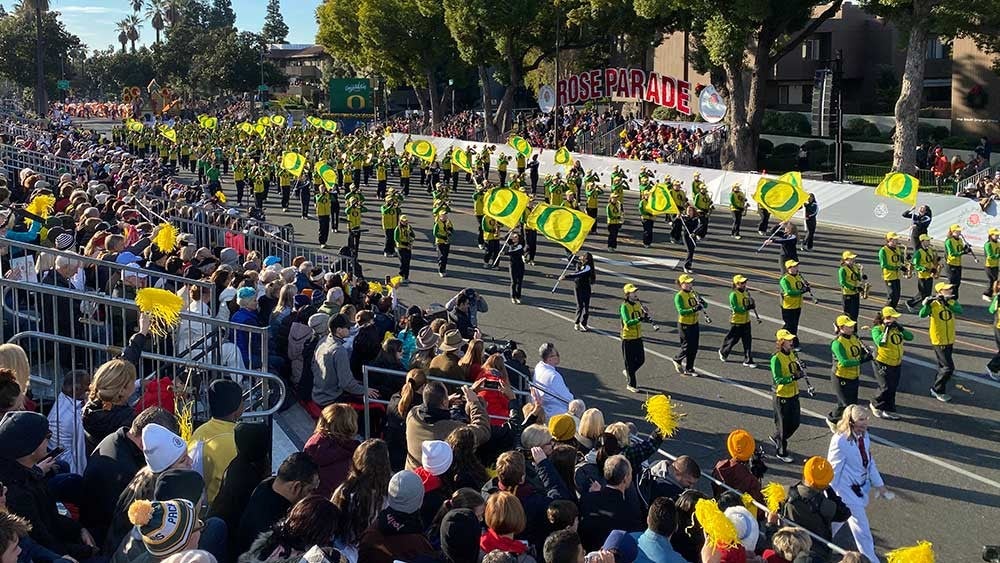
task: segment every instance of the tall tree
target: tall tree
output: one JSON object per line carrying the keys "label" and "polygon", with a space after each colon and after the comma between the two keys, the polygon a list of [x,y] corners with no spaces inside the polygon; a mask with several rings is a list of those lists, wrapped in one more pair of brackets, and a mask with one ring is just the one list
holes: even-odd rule
{"label": "tall tree", "polygon": [[140,29],[142,25],[142,21],[136,13],[125,17],[124,20],[127,24],[127,36],[131,45],[131,50],[134,54],[136,50],[136,43],[140,36]]}
{"label": "tall tree", "polygon": [[286,40],[289,30],[288,26],[285,23],[280,10],[280,0],[268,0],[265,19],[261,34],[265,42],[269,44],[279,43],[283,44],[288,42]]}
{"label": "tall tree", "polygon": [[36,50],[36,38],[38,33],[37,20],[38,14],[33,7],[23,6],[0,19],[0,75],[23,87],[41,91],[41,96],[34,92],[35,100],[45,103],[49,95],[55,91],[55,83],[60,77],[58,63],[68,57],[70,51],[80,46],[80,39],[67,32],[55,12],[42,12],[41,17],[41,34],[45,39],[40,59],[45,62],[42,66],[44,72],[40,81],[37,74],[39,54]]}
{"label": "tall tree", "polygon": [[164,16],[168,25],[172,26],[179,22],[186,10],[188,4],[187,0],[164,0]]}
{"label": "tall tree", "polygon": [[47,95],[45,83],[44,55],[45,51],[42,29],[43,25],[43,14],[49,11],[49,0],[22,0],[21,8],[28,11],[34,15],[35,45],[35,73],[34,102],[36,112],[43,117],[47,112]]}
{"label": "tall tree", "polygon": [[116,29],[118,32],[117,39],[121,46],[122,52],[126,52],[128,41],[129,21],[123,19],[116,22]]}
{"label": "tall tree", "polygon": [[161,38],[161,32],[165,27],[165,20],[164,16],[165,4],[164,0],[147,0],[147,4],[145,16],[150,22],[151,26],[155,31],[155,43],[159,45]]}
{"label": "tall tree", "polygon": [[145,0],[129,0],[129,3],[134,13],[139,13],[142,9],[145,3]]}
{"label": "tall tree", "polygon": [[235,28],[236,16],[232,6],[231,0],[213,0],[213,4],[209,11],[208,18],[208,26],[215,29],[224,28]]}
{"label": "tall tree", "polygon": [[916,170],[915,148],[918,140],[919,111],[921,106],[928,40],[933,37],[948,41],[957,37],[968,36],[974,38],[983,48],[995,50],[999,46],[997,29],[1000,29],[1000,3],[993,0],[868,0],[863,3],[870,11],[888,18],[901,27],[906,40],[906,56],[899,94],[894,110],[896,125],[894,140],[893,169],[910,173]]}
{"label": "tall tree", "polygon": [[798,46],[824,22],[838,12],[843,0],[744,0],[734,0],[720,3],[713,0],[635,0],[636,12],[645,17],[661,15],[665,11],[675,11],[684,25],[677,31],[689,31],[692,42],[692,62],[698,70],[710,72],[713,83],[727,99],[729,109],[725,121],[728,126],[728,133],[722,152],[724,167],[736,170],[753,170],[757,168],[757,150],[765,106],[765,84],[775,63]]}

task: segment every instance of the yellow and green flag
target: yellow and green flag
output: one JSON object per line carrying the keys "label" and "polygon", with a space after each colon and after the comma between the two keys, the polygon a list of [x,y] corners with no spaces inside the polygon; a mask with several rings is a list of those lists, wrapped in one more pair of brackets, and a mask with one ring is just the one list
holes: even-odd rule
{"label": "yellow and green flag", "polygon": [[259,123],[257,123],[257,124],[253,126],[253,129],[259,136],[264,137],[266,133],[266,128],[263,124]]}
{"label": "yellow and green flag", "polygon": [[319,128],[322,122],[322,120],[317,117],[313,116],[309,116],[305,119],[309,124],[315,127]]}
{"label": "yellow and green flag", "polygon": [[660,183],[649,189],[649,198],[643,203],[646,212],[653,215],[674,214],[681,213],[670,194],[670,190],[668,184]]}
{"label": "yellow and green flag", "polygon": [[271,117],[267,116],[263,116],[258,119],[256,123],[261,126],[266,127],[272,125]]}
{"label": "yellow and green flag", "polygon": [[175,143],[177,142],[177,132],[173,129],[168,127],[160,130],[160,134],[164,137]]}
{"label": "yellow and green flag", "polygon": [[540,203],[533,210],[527,218],[528,226],[535,229],[549,239],[565,247],[571,252],[578,252],[594,224],[595,220],[586,214],[566,207],[549,205]]}
{"label": "yellow and green flag", "polygon": [[471,158],[465,150],[458,148],[452,149],[451,158],[451,162],[463,170],[471,174],[472,172],[472,167]]}
{"label": "yellow and green flag", "polygon": [[761,178],[758,183],[753,198],[757,203],[781,221],[785,221],[792,217],[807,201],[808,195],[800,186],[778,179]]}
{"label": "yellow and green flag", "polygon": [[803,188],[803,184],[801,174],[799,171],[790,171],[778,177],[778,181],[786,182],[794,186],[799,188]]}
{"label": "yellow and green flag", "polygon": [[405,151],[419,158],[428,162],[433,162],[436,155],[436,149],[434,145],[428,141],[424,140],[415,140],[417,141],[412,141],[405,146]]}
{"label": "yellow and green flag", "polygon": [[210,130],[214,130],[217,126],[218,122],[218,118],[214,117],[210,117],[206,116],[204,119],[200,120],[201,127]]}
{"label": "yellow and green flag", "polygon": [[569,150],[564,146],[556,151],[554,155],[554,164],[561,165],[569,167],[573,165],[573,159]]}
{"label": "yellow and green flag", "polygon": [[508,145],[515,149],[521,155],[526,158],[531,154],[532,148],[528,142],[528,141],[521,137],[516,135],[509,138]]}
{"label": "yellow and green flag", "polygon": [[337,129],[337,123],[333,120],[327,119],[321,121],[319,127],[331,133],[335,133]]}
{"label": "yellow and green flag", "polygon": [[511,229],[516,228],[522,217],[529,202],[529,197],[521,191],[505,187],[499,187],[489,190],[484,196],[484,213]]}
{"label": "yellow and green flag", "polygon": [[899,172],[891,172],[882,180],[875,190],[876,195],[899,200],[904,202],[911,207],[916,205],[919,187],[919,180],[915,177]]}
{"label": "yellow and green flag", "polygon": [[271,116],[271,120],[274,125],[281,127],[285,126],[286,122],[286,117],[279,115]]}
{"label": "yellow and green flag", "polygon": [[337,179],[336,170],[324,160],[322,161],[318,161],[314,166],[314,170],[317,175],[319,175],[324,184],[328,189],[332,189],[336,185]]}
{"label": "yellow and green flag", "polygon": [[254,133],[254,126],[248,122],[243,122],[238,125],[239,129],[244,133],[248,135]]}
{"label": "yellow and green flag", "polygon": [[127,125],[128,130],[132,132],[141,132],[144,127],[142,123],[136,120],[130,120]]}
{"label": "yellow and green flag", "polygon": [[305,169],[306,161],[304,156],[295,152],[284,152],[281,161],[281,168],[293,174],[294,176],[299,177]]}

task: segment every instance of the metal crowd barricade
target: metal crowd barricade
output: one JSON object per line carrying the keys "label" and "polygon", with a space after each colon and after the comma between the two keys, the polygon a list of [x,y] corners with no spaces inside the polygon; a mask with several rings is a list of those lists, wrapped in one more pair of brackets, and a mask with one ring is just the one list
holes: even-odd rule
{"label": "metal crowd barricade", "polygon": [[64,173],[73,173],[79,168],[80,162],[45,153],[21,148],[11,145],[0,145],[0,158],[4,167],[16,177],[18,172],[25,168],[29,168],[45,177],[51,183],[57,183],[60,176]]}
{"label": "metal crowd barricade", "polygon": [[[369,377],[371,373],[379,373],[401,378],[405,380],[407,372],[367,365],[362,366],[362,383],[366,389],[369,388]],[[388,405],[390,401],[379,399],[371,399],[366,393],[363,400],[364,408],[364,437],[368,439],[371,435],[370,404],[377,404]],[[471,382],[433,376],[427,375],[427,381],[437,381],[446,385],[459,387],[469,385]],[[513,389],[515,396],[530,399],[530,393],[517,389]],[[490,415],[491,418],[507,420],[507,417]]]}

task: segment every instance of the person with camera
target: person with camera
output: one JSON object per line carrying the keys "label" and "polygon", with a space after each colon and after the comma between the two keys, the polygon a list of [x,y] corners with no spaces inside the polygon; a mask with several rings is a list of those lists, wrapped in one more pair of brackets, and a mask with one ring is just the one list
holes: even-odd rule
{"label": "person with camera", "polygon": [[[858,549],[872,563],[880,563],[874,549],[874,541],[867,517],[866,510],[871,492],[890,500],[894,495],[888,491],[879,472],[872,453],[870,439],[868,432],[869,416],[865,409],[858,405],[850,405],[844,411],[836,426],[836,431],[831,439],[827,457],[833,469],[834,477],[831,486],[850,510],[850,516],[846,522],[851,531]],[[843,523],[834,523],[831,531],[836,535]]]}
{"label": "person with camera", "polygon": [[[715,479],[732,488],[749,495],[758,502],[763,503],[764,499],[761,489],[761,480],[767,470],[753,436],[747,431],[743,429],[736,429],[730,433],[727,439],[727,449],[730,457],[719,461],[715,464],[712,474]],[[722,486],[713,483],[713,495],[717,498],[726,491]]]}
{"label": "person with camera", "polygon": [[825,562],[830,560],[831,551],[827,544],[833,539],[833,527],[838,523],[842,524],[850,518],[851,511],[838,494],[830,485],[834,479],[834,468],[828,460],[820,456],[813,456],[804,463],[801,481],[788,488],[787,499],[781,509],[781,516],[794,522],[800,527],[827,541],[813,541],[810,551],[811,562]]}
{"label": "person with camera", "polygon": [[846,314],[838,316],[835,322],[835,336],[831,344],[831,349],[833,356],[833,370],[831,374],[831,379],[837,399],[837,406],[827,415],[827,424],[833,431],[844,410],[847,406],[856,404],[859,386],[860,366],[873,360],[874,356],[870,348],[862,344],[855,332],[856,321]]}
{"label": "person with camera", "polygon": [[938,367],[936,378],[930,391],[930,395],[942,402],[951,402],[951,396],[946,393],[946,386],[955,370],[955,366],[953,358],[953,349],[955,341],[955,315],[963,312],[962,307],[952,293],[953,284],[939,281],[934,287],[936,295],[924,298],[922,306],[918,314],[922,318],[929,318],[929,337],[934,349]]}
{"label": "person with camera", "polygon": [[793,348],[795,335],[784,329],[779,329],[776,334],[775,352],[770,361],[774,392],[774,410],[775,432],[770,438],[776,449],[776,458],[788,464],[794,460],[788,453],[787,447],[789,439],[799,427],[801,415],[799,397],[798,380],[805,376],[804,365],[799,359]]}

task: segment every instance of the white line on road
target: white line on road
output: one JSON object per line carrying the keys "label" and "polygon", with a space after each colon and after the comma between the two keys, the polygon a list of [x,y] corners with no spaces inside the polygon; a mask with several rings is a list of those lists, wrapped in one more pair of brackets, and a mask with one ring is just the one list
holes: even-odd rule
{"label": "white line on road", "polygon": [[[948,462],[906,447],[896,442],[869,433],[871,439],[884,445],[894,448],[918,458],[1000,490],[1000,483],[957,466]],[[773,396],[760,390],[749,387],[728,378],[700,368],[696,368],[697,372],[707,375],[717,380],[734,386],[742,390],[764,398],[770,401]],[[539,310],[568,322],[573,322],[571,318],[543,307],[535,307]],[[825,422],[826,416],[806,408],[801,408],[802,412]],[[621,340],[618,336],[603,330],[591,328],[591,331],[614,340]],[[670,361],[670,357],[655,350],[647,348],[646,352],[662,359]]]}

